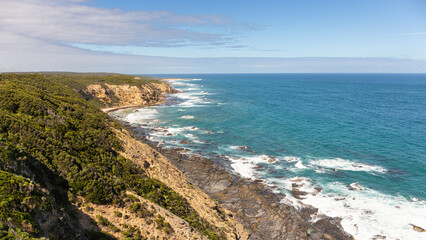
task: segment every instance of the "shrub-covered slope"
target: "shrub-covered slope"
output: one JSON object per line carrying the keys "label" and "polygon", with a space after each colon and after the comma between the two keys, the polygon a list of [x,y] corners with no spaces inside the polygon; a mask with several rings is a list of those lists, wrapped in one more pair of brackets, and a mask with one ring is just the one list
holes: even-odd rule
{"label": "shrub-covered slope", "polygon": [[[85,100],[80,93],[89,84],[100,82],[111,84],[121,83],[135,85],[145,84],[146,80],[137,80],[132,77],[57,75],[23,74],[0,74],[0,81],[0,215],[0,236],[13,238],[19,235],[26,237],[48,237],[54,239],[93,239],[109,238],[105,234],[83,231],[84,227],[79,225],[74,211],[70,203],[81,197],[93,204],[108,204],[126,207],[126,191],[131,191],[155,203],[188,222],[194,228],[204,235],[212,239],[219,239],[221,234],[195,211],[183,197],[159,181],[146,176],[143,170],[119,154],[122,149],[121,143],[110,128],[119,126],[99,109]],[[160,221],[162,225],[167,225],[164,221]],[[143,239],[142,233],[138,239]]]}

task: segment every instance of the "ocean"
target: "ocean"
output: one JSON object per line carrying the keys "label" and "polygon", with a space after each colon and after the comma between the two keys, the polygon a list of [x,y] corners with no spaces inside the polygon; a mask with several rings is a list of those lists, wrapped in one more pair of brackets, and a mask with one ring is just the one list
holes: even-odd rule
{"label": "ocean", "polygon": [[[110,114],[146,131],[149,139],[164,147],[180,147],[188,149],[190,154],[197,154],[205,156],[221,156],[234,173],[246,178],[265,180],[266,184],[278,187],[273,190],[287,195],[282,201],[300,208],[306,203],[319,209],[319,214],[311,216],[313,221],[320,219],[322,214],[342,218],[342,227],[357,239],[372,239],[384,236],[388,239],[426,239],[426,233],[414,232],[412,224],[426,229],[426,74],[193,74],[189,75],[157,75],[156,77],[179,79],[170,81],[171,86],[183,92],[168,96],[171,103],[139,109],[127,109],[114,112]],[[295,184],[307,194],[298,199],[292,196],[291,191]]]}

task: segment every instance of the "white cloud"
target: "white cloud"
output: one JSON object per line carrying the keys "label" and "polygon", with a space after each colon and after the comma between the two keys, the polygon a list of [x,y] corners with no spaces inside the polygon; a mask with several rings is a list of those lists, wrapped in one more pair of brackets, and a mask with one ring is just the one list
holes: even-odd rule
{"label": "white cloud", "polygon": [[[140,56],[91,51],[50,43],[35,39],[22,38],[18,35],[9,35],[4,38],[0,38],[0,72],[47,71],[103,72],[111,72],[137,74],[170,73],[288,73],[328,73],[333,72],[350,73],[354,72],[363,73],[371,73],[380,72],[384,73],[401,72],[415,72],[424,73],[426,68],[426,61],[418,60],[382,58],[183,58]],[[14,45],[4,45],[9,41],[16,41]]]}
{"label": "white cloud", "polygon": [[[127,11],[94,7],[82,5],[83,0],[0,0],[0,71],[58,71],[144,73],[233,73],[268,72],[272,73],[287,72],[426,72],[426,61],[417,60],[381,58],[183,58],[140,56],[94,51],[70,46],[70,44],[109,45],[172,46],[190,44],[206,44],[210,46],[221,44],[227,47],[241,47],[232,40],[232,35],[227,28],[230,24],[238,28],[251,26],[242,26],[225,17],[217,15],[202,16],[180,15],[167,11]],[[198,29],[206,29],[210,32],[204,32]]]}
{"label": "white cloud", "polygon": [[[80,4],[81,0],[23,0],[19,1],[13,0],[0,0],[1,4],[0,13],[0,33],[12,33],[30,38],[41,39],[45,41],[60,43],[77,43],[107,45],[164,46],[175,46],[193,44],[226,44],[232,41],[232,37],[223,26],[230,25],[239,25],[226,17],[218,15],[182,15],[167,11],[128,11],[88,6]],[[207,28],[212,31],[201,31],[200,28]]]}

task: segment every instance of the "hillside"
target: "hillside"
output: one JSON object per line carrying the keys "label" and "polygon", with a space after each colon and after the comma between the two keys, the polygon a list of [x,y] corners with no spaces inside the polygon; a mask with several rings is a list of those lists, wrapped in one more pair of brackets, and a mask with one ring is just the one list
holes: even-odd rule
{"label": "hillside", "polygon": [[0,74],[0,177],[1,182],[0,201],[0,238],[11,239],[30,239],[37,238],[62,239],[235,239],[245,235],[244,229],[212,199],[202,191],[188,183],[182,173],[171,164],[155,150],[137,140],[99,108],[122,107],[129,105],[151,105],[163,101],[165,93],[170,93],[174,90],[165,83],[152,79],[122,75],[87,75],[68,74]]}

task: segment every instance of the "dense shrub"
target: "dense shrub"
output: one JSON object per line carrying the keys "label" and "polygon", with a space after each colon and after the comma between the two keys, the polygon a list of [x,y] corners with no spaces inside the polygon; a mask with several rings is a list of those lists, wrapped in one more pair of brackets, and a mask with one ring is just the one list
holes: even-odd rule
{"label": "dense shrub", "polygon": [[174,231],[170,224],[167,222],[166,222],[164,217],[160,215],[159,214],[155,220],[157,227],[155,228],[160,229],[162,229],[166,234],[170,234]]}
{"label": "dense shrub", "polygon": [[110,203],[120,195],[125,186],[114,172],[121,171],[126,160],[118,155],[116,151],[121,149],[120,143],[108,126],[108,117],[99,110],[85,102],[77,92],[40,75],[0,75],[0,113],[0,138],[12,145],[2,150],[2,154],[18,154],[18,149],[7,151],[14,146],[19,146],[19,151],[24,152],[53,171],[58,173],[61,177],[67,180],[74,192],[87,198],[94,203]]}
{"label": "dense shrub", "polygon": [[[0,74],[0,169],[12,173],[28,177],[50,191],[57,204],[66,206],[68,202],[68,191],[84,197],[93,203],[106,204],[123,202],[125,190],[132,190],[138,194],[165,208],[189,222],[190,225],[212,239],[220,238],[215,229],[195,211],[183,197],[159,181],[145,177],[143,170],[119,155],[118,151],[122,150],[121,144],[111,129],[115,122],[99,109],[85,100],[78,92],[88,84],[125,83],[133,85],[143,83],[144,80],[136,80],[130,76],[122,75],[82,76],[66,74],[58,75],[22,74]],[[22,229],[34,235],[38,233],[37,227],[32,220],[31,213],[22,202],[22,197],[31,197],[26,201],[43,204],[34,192],[29,191],[29,195],[19,195],[15,189],[27,189],[21,184],[28,183],[21,179],[18,185],[11,175],[1,172],[6,185],[4,196],[15,196],[14,199],[5,199],[0,218],[1,222],[11,225],[16,229]],[[7,185],[9,181],[15,182]]]}
{"label": "dense shrub", "polygon": [[[37,224],[33,221],[33,216],[38,209],[48,209],[51,205],[51,201],[45,197],[43,195],[38,186],[33,182],[23,177],[0,170],[0,237],[7,240],[7,236],[13,234],[19,234],[23,236],[28,236],[28,237],[37,235],[39,231]],[[27,232],[26,234],[20,234],[21,230]]]}

